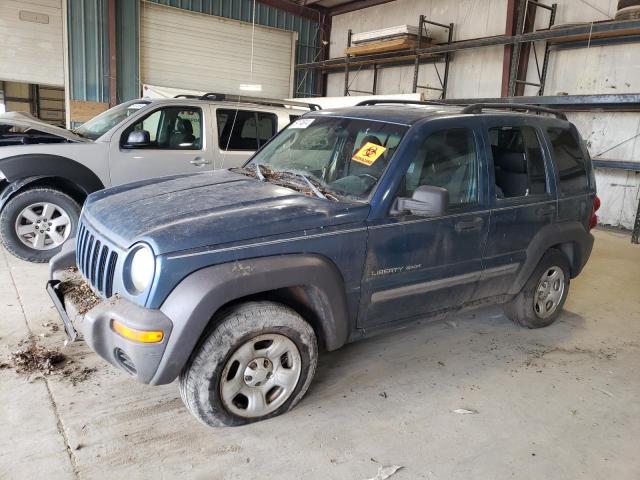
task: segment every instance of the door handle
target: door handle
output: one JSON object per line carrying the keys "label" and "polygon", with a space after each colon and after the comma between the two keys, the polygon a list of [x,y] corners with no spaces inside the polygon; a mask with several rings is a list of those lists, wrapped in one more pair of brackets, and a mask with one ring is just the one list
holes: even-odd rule
{"label": "door handle", "polygon": [[455,229],[458,233],[474,231],[478,231],[482,228],[483,220],[481,217],[477,217],[472,220],[466,220],[455,223]]}
{"label": "door handle", "polygon": [[201,157],[197,157],[189,161],[192,165],[200,167],[211,163],[211,161],[207,159]]}
{"label": "door handle", "polygon": [[553,215],[553,214],[555,210],[555,206],[551,205],[547,205],[547,206],[540,207],[535,210],[535,214],[540,217],[550,216]]}

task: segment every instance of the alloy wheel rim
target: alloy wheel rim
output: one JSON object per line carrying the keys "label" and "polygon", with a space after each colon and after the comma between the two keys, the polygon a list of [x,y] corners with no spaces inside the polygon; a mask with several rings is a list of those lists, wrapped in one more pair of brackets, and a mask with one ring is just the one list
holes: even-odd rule
{"label": "alloy wheel rim", "polygon": [[220,383],[220,397],[225,408],[233,414],[246,418],[262,417],[275,411],[291,397],[301,375],[302,365],[300,353],[294,342],[286,336],[278,334],[264,334],[255,337],[242,344],[229,358],[222,372]]}
{"label": "alloy wheel rim", "polygon": [[539,318],[544,319],[552,315],[557,309],[562,299],[565,287],[565,276],[563,271],[560,267],[552,266],[544,272],[536,288],[533,302],[534,312]]}
{"label": "alloy wheel rim", "polygon": [[20,241],[29,248],[42,251],[56,248],[64,243],[70,235],[72,227],[71,219],[66,211],[58,205],[48,202],[38,202],[27,206],[18,214],[15,224],[15,231]]}

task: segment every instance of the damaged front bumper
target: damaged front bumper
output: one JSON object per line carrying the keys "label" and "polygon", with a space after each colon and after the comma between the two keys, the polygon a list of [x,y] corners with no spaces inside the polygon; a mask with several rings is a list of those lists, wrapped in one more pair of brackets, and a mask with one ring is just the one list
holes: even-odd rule
{"label": "damaged front bumper", "polygon": [[[50,261],[50,279],[47,283],[47,290],[62,320],[69,339],[73,341],[80,335],[96,353],[114,365],[125,371],[143,383],[151,383],[164,353],[173,326],[171,320],[159,310],[145,308],[117,295],[107,299],[99,299],[85,311],[87,306],[78,301],[77,295],[71,294],[76,286],[85,285],[85,280],[75,267],[75,249],[68,247]],[[157,334],[151,341],[146,336],[141,340],[135,333],[153,332]]]}

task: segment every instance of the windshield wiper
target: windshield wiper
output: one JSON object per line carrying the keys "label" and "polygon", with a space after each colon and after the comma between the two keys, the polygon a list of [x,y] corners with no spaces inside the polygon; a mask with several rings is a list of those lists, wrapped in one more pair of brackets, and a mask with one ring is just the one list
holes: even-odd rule
{"label": "windshield wiper", "polygon": [[292,172],[290,173],[294,173],[300,177],[304,180],[315,195],[320,198],[326,200],[327,198],[309,179],[308,177],[301,173],[297,172]]}
{"label": "windshield wiper", "polygon": [[261,170],[261,165],[256,163],[255,166],[256,174],[258,178],[261,182],[265,182],[266,180],[266,179]]}

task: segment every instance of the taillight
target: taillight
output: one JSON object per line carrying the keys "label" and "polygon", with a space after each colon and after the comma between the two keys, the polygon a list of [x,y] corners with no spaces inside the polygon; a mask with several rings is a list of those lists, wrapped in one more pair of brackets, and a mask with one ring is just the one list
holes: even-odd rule
{"label": "taillight", "polygon": [[593,202],[592,209],[589,221],[589,230],[590,230],[597,226],[598,218],[596,213],[599,209],[601,205],[601,202],[597,194],[594,198]]}

